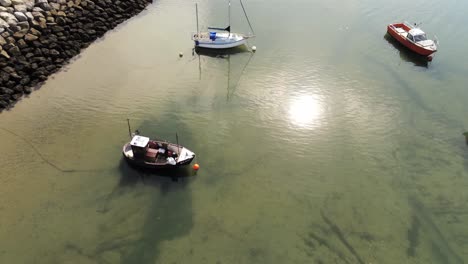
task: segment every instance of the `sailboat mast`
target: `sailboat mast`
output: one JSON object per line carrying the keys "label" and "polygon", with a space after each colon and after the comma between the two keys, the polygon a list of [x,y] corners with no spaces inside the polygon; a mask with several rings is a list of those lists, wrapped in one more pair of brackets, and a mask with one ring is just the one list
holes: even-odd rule
{"label": "sailboat mast", "polygon": [[229,18],[229,24],[228,22],[229,34],[231,31],[230,25],[231,23],[231,1],[229,0],[229,16],[228,14]]}
{"label": "sailboat mast", "polygon": [[199,26],[198,11],[198,5],[196,2],[196,18],[197,32],[197,38],[199,34]]}

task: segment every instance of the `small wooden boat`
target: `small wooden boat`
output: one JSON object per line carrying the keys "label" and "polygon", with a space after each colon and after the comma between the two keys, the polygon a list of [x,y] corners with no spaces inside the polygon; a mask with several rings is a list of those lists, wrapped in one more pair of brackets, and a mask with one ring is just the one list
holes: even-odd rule
{"label": "small wooden boat", "polygon": [[137,166],[145,168],[156,169],[168,168],[181,166],[190,164],[195,157],[195,153],[180,145],[167,142],[164,141],[152,140],[150,138],[138,135],[134,135],[131,141],[125,144],[123,148],[123,155],[127,161]]}
{"label": "small wooden boat", "polygon": [[[246,44],[247,39],[254,37],[254,35],[246,35],[238,33],[232,33],[230,24],[231,20],[231,3],[229,0],[229,8],[228,12],[229,16],[228,26],[226,28],[208,27],[208,29],[212,31],[204,32],[200,32],[198,24],[198,5],[196,5],[197,32],[191,35],[194,42],[196,48],[215,49],[228,49],[241,46]],[[248,18],[241,0],[240,1],[241,5],[247,20],[252,31],[253,32],[250,22]]]}
{"label": "small wooden boat", "polygon": [[397,23],[391,24],[387,26],[387,32],[393,37],[406,47],[412,51],[422,56],[426,56],[429,61],[431,61],[433,54],[437,51],[437,47],[436,43],[432,40],[428,39],[425,33],[421,29],[410,24],[406,22],[401,23]]}
{"label": "small wooden boat", "polygon": [[[129,133],[132,139],[123,146],[123,156],[128,162],[139,167],[153,169],[172,168],[190,164],[195,157],[195,153],[184,147],[178,144],[170,143],[166,141],[158,140],[152,140],[147,137],[139,135],[138,131],[132,134],[131,132],[129,120],[128,119]],[[177,133],[176,135],[177,141],[178,141]]]}

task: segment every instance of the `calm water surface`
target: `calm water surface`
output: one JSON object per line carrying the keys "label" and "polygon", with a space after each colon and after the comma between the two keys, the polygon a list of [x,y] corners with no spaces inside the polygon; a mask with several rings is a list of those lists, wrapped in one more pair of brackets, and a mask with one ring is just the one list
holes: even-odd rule
{"label": "calm water surface", "polygon": [[[250,44],[259,47],[255,54],[245,51],[224,56],[192,55],[190,35],[195,30],[194,1],[160,0],[89,48],[63,71],[55,75],[40,89],[0,116],[1,169],[0,175],[0,263],[391,263],[463,263],[468,261],[468,151],[461,134],[468,129],[466,41],[468,34],[466,13],[468,5],[461,1],[362,1],[248,0],[245,4],[257,36]],[[149,135],[174,140],[177,131],[181,143],[196,152],[201,169],[194,178],[190,169],[154,175],[132,169],[121,158],[121,147],[128,139],[126,118],[131,118],[132,126]],[[419,23],[431,35],[436,33],[442,47],[431,64],[425,64],[385,37],[386,24],[406,19]],[[225,1],[201,0],[199,4],[201,26],[224,26],[227,19]],[[248,28],[238,2],[233,1],[233,26],[236,31],[247,32]],[[188,176],[176,182],[165,176],[174,176]]]}

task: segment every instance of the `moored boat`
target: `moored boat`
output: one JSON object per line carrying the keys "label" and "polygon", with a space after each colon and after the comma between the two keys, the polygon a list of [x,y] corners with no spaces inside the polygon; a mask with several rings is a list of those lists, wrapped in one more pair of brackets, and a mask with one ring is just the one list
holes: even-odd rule
{"label": "moored boat", "polygon": [[[124,158],[130,163],[141,168],[154,169],[172,168],[190,164],[195,157],[195,153],[181,145],[161,140],[153,140],[148,137],[139,135],[138,129],[135,133],[131,133],[130,123],[127,119],[131,141],[125,144],[122,151]],[[177,143],[178,141],[178,137],[176,133]]]}
{"label": "moored boat", "polygon": [[152,140],[150,138],[138,135],[134,135],[131,141],[127,143],[123,146],[123,157],[129,162],[137,166],[145,168],[156,169],[168,168],[181,166],[190,164],[195,157],[195,153],[180,145],[164,141]]}
{"label": "moored boat", "polygon": [[437,47],[436,42],[432,40],[427,38],[426,33],[419,28],[412,25],[406,22],[401,23],[397,23],[391,24],[387,26],[387,32],[393,37],[397,40],[403,45],[412,51],[420,55],[426,56],[429,61],[431,61],[434,53],[437,51]]}
{"label": "moored boat", "polygon": [[[192,39],[194,42],[196,48],[215,49],[228,49],[241,46],[246,44],[247,39],[254,37],[254,35],[247,35],[239,33],[235,33],[231,32],[231,3],[229,0],[229,8],[228,12],[229,16],[228,26],[226,28],[208,27],[210,31],[206,32],[200,32],[198,24],[198,5],[196,5],[197,32],[192,34]],[[241,0],[240,2],[243,10],[250,27],[253,33],[251,25],[244,8]]]}

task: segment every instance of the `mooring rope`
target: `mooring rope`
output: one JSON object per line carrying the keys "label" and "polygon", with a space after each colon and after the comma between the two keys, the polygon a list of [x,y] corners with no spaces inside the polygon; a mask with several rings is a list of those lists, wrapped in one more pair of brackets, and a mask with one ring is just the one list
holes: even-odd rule
{"label": "mooring rope", "polygon": [[0,129],[20,139],[29,145],[33,150],[42,160],[50,166],[58,171],[65,173],[87,172],[95,172],[102,171],[102,169],[100,170],[88,170],[68,169],[63,169],[57,165],[50,161],[45,157],[41,153],[30,141],[14,132],[8,129],[1,127],[0,128]]}

